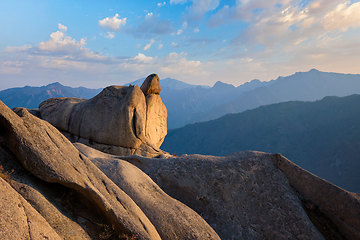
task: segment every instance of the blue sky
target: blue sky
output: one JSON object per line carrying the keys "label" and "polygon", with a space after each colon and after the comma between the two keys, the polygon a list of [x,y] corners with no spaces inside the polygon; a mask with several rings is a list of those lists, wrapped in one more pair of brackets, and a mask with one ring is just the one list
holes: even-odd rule
{"label": "blue sky", "polygon": [[348,73],[360,73],[360,1],[328,0],[191,0],[149,1],[111,0],[101,1],[89,0],[77,1],[14,0],[0,2],[0,90],[28,85],[41,86],[57,81],[65,85],[98,88],[110,85],[121,85],[156,72],[162,78],[170,77],[193,84],[212,85],[219,80],[237,86],[253,79],[269,80],[314,68],[324,71]]}

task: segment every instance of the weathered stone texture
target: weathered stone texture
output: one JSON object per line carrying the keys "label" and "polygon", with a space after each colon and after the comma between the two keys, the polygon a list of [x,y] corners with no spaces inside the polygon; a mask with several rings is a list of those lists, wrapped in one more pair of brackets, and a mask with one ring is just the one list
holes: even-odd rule
{"label": "weathered stone texture", "polygon": [[137,86],[111,86],[106,88],[94,98],[88,100],[73,98],[57,98],[49,99],[41,103],[39,107],[41,118],[49,122],[67,135],[70,140],[75,141],[79,141],[90,146],[109,153],[118,155],[141,154],[144,156],[154,157],[165,153],[159,149],[167,133],[167,110],[161,99],[159,94],[161,89],[159,77],[155,74],[148,77],[144,82],[142,86],[142,90]]}

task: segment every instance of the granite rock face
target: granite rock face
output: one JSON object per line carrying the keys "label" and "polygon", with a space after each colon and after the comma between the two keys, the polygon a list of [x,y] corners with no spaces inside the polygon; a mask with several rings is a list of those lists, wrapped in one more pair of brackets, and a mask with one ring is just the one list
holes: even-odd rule
{"label": "granite rock face", "polygon": [[[36,117],[23,108],[11,110],[0,101],[0,164],[5,170],[0,169],[0,239],[14,239],[14,234],[22,239],[171,239],[338,239],[360,239],[360,198],[358,194],[348,192],[302,169],[279,154],[271,154],[251,151],[239,152],[223,157],[195,155],[184,155],[179,157],[157,158],[148,158],[137,155],[127,156],[116,156],[104,153],[81,143],[72,143],[57,129],[49,123]],[[71,101],[82,103],[86,101],[75,99],[68,99],[61,104],[67,104]],[[145,98],[156,94],[150,92]]]}
{"label": "granite rock face", "polygon": [[139,154],[145,156],[154,157],[164,153],[159,148],[165,138],[167,131],[167,110],[161,99],[160,94],[161,87],[159,77],[155,74],[151,74],[144,82],[141,89],[137,86],[111,86],[106,88],[94,98],[88,100],[73,98],[55,98],[49,99],[41,103],[39,107],[41,118],[49,122],[64,133],[71,141],[83,143],[105,152],[118,155],[126,155]]}
{"label": "granite rock face", "polygon": [[301,195],[302,201],[306,203],[307,211],[312,212],[316,210],[320,211],[326,215],[331,220],[342,235],[349,239],[360,239],[360,196],[355,193],[349,192],[325,180],[320,178],[301,168],[279,154],[277,154],[272,157],[275,166],[276,166],[284,172],[293,188]]}
{"label": "granite rock face", "polygon": [[[360,239],[360,227],[359,223],[360,199],[358,194],[348,192],[306,171],[279,154],[271,154],[249,151],[235,153],[224,157],[193,155],[185,155],[177,158],[161,159],[154,159],[137,156],[117,157],[119,159],[124,159],[137,166],[154,180],[166,193],[190,207],[202,216],[214,229],[222,239]],[[91,154],[84,151],[85,155],[91,156]]]}
{"label": "granite rock face", "polygon": [[148,175],[170,196],[182,202],[200,214],[214,229],[222,239],[325,239],[312,223],[303,208],[300,200],[285,175],[273,164],[270,154],[255,152],[242,152],[224,157],[219,157],[196,155],[192,155],[175,158],[163,159],[156,159],[144,158],[137,156],[119,157],[137,166]]}
{"label": "granite rock face", "polygon": [[158,74],[151,74],[146,78],[140,88],[142,88],[141,89],[145,95],[154,94],[155,94],[159,95],[161,91],[160,78],[156,75]]}
{"label": "granite rock face", "polygon": [[[162,239],[220,239],[215,231],[210,227],[206,221],[190,208],[166,194],[151,178],[131,163],[120,159],[114,159],[111,155],[107,155],[99,153],[95,153],[97,157],[91,159],[93,163],[111,179],[115,183],[130,196],[143,211],[154,225]],[[76,143],[74,144],[85,152],[89,151],[87,146]],[[90,151],[95,152],[90,149]]]}
{"label": "granite rock face", "polygon": [[22,108],[16,109],[16,113],[7,108],[1,101],[0,104],[0,113],[1,135],[0,144],[5,147],[14,154],[28,172],[47,182],[60,184],[78,192],[84,197],[94,203],[94,207],[99,209],[119,234],[138,234],[143,239],[161,239],[155,228],[138,206],[134,203],[132,199],[101,172],[91,161],[81,154],[77,150],[57,129],[47,122],[37,118],[30,114],[27,110]]}
{"label": "granite rock face", "polygon": [[62,239],[41,215],[18,193],[4,180],[0,177],[0,239],[54,239],[58,240]]}
{"label": "granite rock face", "polygon": [[[35,117],[23,108],[11,110],[0,101],[0,156],[1,164],[6,164],[10,161],[18,161],[23,166],[25,173],[27,172],[46,183],[59,184],[87,200],[88,208],[99,213],[105,220],[110,229],[116,232],[115,240],[122,237],[142,239],[220,239],[215,231],[194,211],[180,202],[172,198],[165,193],[144,173],[135,166],[125,161],[119,161],[114,173],[107,171],[107,166],[113,164],[97,161],[98,168],[52,125],[45,121]],[[56,206],[38,191],[30,187],[29,180],[23,177],[15,177],[18,181],[10,179],[10,186],[1,178],[7,188],[11,188],[15,195],[30,202],[29,209],[36,209],[39,216],[49,229],[45,231],[34,225],[35,230],[50,236],[50,231],[66,239],[89,239],[89,233],[82,231],[74,237],[73,231],[82,224],[75,224],[73,229],[69,229],[71,223],[58,211]],[[3,197],[1,204],[9,204],[13,210],[18,202],[10,205],[8,198],[12,200],[14,196],[9,194],[7,197]],[[6,220],[13,212],[5,211],[0,217]],[[4,239],[12,239],[11,234],[7,231],[3,231]],[[16,171],[15,175],[20,176],[25,174]],[[10,222],[11,226],[16,228],[16,223]],[[88,147],[97,153],[104,154],[98,151]],[[19,220],[22,226],[27,229],[25,225]],[[85,237],[78,237],[82,232]],[[104,173],[108,174],[112,179],[108,178]],[[79,215],[78,210],[72,210]],[[32,239],[30,236],[24,239]]]}

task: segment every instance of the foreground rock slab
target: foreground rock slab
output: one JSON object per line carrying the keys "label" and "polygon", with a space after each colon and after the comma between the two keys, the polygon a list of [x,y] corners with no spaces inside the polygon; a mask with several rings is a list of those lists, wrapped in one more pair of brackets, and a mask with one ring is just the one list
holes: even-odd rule
{"label": "foreground rock slab", "polygon": [[51,239],[58,240],[62,239],[39,213],[19,194],[4,180],[0,177],[0,239],[6,240],[9,239]]}
{"label": "foreground rock slab", "polygon": [[194,211],[187,206],[166,194],[151,178],[134,165],[126,161],[120,159],[116,159],[111,155],[105,154],[81,144],[75,142],[75,145],[79,150],[92,156],[91,161],[134,200],[154,225],[162,239],[170,239],[174,240],[179,239],[220,239],[216,232],[209,226],[207,222]]}
{"label": "foreground rock slab", "polygon": [[115,159],[122,159],[134,164],[150,176],[159,187],[172,197],[187,205],[201,215],[218,234],[221,239],[324,239],[308,217],[296,192],[291,186],[285,174],[272,163],[272,155],[258,152],[246,152],[238,153],[225,157],[219,157],[195,155],[164,159],[155,159],[136,156],[118,157],[101,155],[90,148],[77,146],[83,153],[99,165],[106,165],[106,169],[116,169],[118,163]]}
{"label": "foreground rock slab", "polygon": [[349,192],[325,180],[320,178],[301,168],[279,154],[275,154],[272,159],[275,165],[285,173],[290,183],[301,195],[303,199],[307,204],[308,210],[313,211],[316,207],[327,216],[336,226],[343,235],[348,239],[360,239],[360,197],[358,194]]}

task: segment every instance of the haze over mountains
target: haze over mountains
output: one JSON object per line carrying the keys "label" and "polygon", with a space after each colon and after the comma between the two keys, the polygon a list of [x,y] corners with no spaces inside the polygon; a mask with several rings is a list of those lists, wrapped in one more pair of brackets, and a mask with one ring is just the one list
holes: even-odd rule
{"label": "haze over mountains", "polygon": [[200,154],[221,156],[244,150],[252,150],[273,153],[280,153],[307,170],[349,191],[360,192],[360,124],[360,95],[353,95],[345,97],[329,97],[313,102],[292,101],[264,106],[236,114],[229,114],[215,120],[188,125],[182,128],[170,130],[161,148],[171,153],[184,154]]}
{"label": "haze over mountains", "polygon": [[[161,80],[161,85],[162,89],[161,96],[168,109],[168,129],[185,126],[191,119],[210,110],[214,106],[226,103],[236,99],[243,92],[252,90],[260,86],[266,86],[273,82],[263,82],[256,80],[246,83],[236,88],[232,85],[224,83],[219,81],[212,87],[201,85],[193,85],[174,79],[166,78]],[[90,98],[99,93],[103,89],[90,89],[82,87],[78,88],[73,88],[61,85],[60,83],[54,83],[40,87],[32,87],[28,86],[21,88],[13,88],[0,91],[0,100],[11,108],[18,107],[37,108],[40,103],[48,98],[57,97],[67,97]],[[128,84],[137,85],[141,86],[144,77]]]}
{"label": "haze over mountains", "polygon": [[55,97],[72,97],[83,98],[87,99],[92,97],[99,93],[103,89],[91,89],[83,87],[74,88],[62,85],[57,82],[45,86],[39,87],[26,86],[21,88],[12,88],[0,91],[0,100],[4,102],[9,108],[19,107],[23,107],[31,109],[34,108],[38,108],[40,103],[47,99]]}
{"label": "haze over mountains", "polygon": [[[167,78],[161,80],[161,84],[162,90],[161,95],[162,99],[168,110],[168,128],[171,129],[182,127],[190,123],[215,119],[229,113],[235,113],[255,108],[259,106],[287,101],[299,100],[304,101],[312,101],[321,99],[326,96],[344,96],[357,93],[360,93],[360,74],[343,74],[322,72],[314,69],[307,72],[299,72],[287,77],[279,77],[278,79],[267,82],[262,82],[258,80],[253,80],[237,87],[218,81],[213,87],[193,85],[182,82],[175,79]],[[91,98],[101,91],[101,89],[76,88],[66,87],[58,83],[54,83],[41,87],[34,87],[14,88],[0,91],[0,100],[11,108],[15,107],[38,108],[39,103],[51,97],[68,97]],[[128,84],[136,85],[140,85],[144,79],[140,79]]]}
{"label": "haze over mountains", "polygon": [[326,96],[346,96],[351,94],[360,93],[360,74],[346,74],[322,72],[315,69],[313,69],[308,72],[298,72],[290,76],[284,77],[279,77],[270,84],[266,86],[262,86],[243,93],[235,100],[221,105],[215,106],[210,110],[195,117],[191,118],[189,122],[194,123],[194,122],[205,121],[218,118],[228,113],[236,113],[255,108],[264,105],[281,102],[298,100],[303,101],[312,101],[319,100]]}

